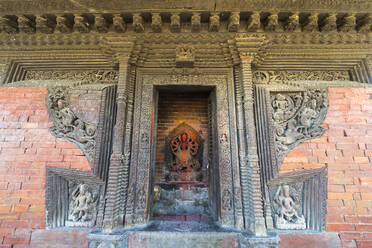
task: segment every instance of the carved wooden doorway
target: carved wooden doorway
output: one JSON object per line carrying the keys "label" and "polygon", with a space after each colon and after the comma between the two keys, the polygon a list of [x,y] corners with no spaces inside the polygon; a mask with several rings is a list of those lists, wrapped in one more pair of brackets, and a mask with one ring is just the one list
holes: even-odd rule
{"label": "carved wooden doorway", "polygon": [[[234,91],[232,71],[228,69],[203,69],[193,70],[175,69],[171,71],[164,69],[140,69],[137,74],[135,93],[132,150],[130,169],[130,179],[128,193],[127,208],[125,216],[125,225],[130,226],[147,224],[151,217],[153,198],[157,192],[153,192],[154,179],[152,173],[155,167],[156,157],[157,106],[158,92],[167,87],[205,89],[209,92],[209,99],[213,102],[210,113],[215,116],[215,121],[211,122],[213,144],[213,174],[208,173],[209,196],[212,191],[214,197],[208,197],[212,216],[220,225],[241,229],[243,225],[242,208],[236,130]],[[205,137],[198,137],[198,130],[187,123],[180,126],[176,126],[169,138],[171,152],[170,157],[174,159],[174,170],[185,170],[182,176],[200,180],[200,173],[192,173],[194,168],[198,167],[197,163],[206,163],[201,159],[197,157],[198,151],[193,147],[194,151],[181,152],[180,147],[186,142],[204,142]],[[183,156],[188,157],[190,162],[185,166],[182,165]],[[168,175],[172,178],[172,171],[168,168]]]}
{"label": "carved wooden doorway", "polygon": [[216,211],[211,208],[216,203],[214,191],[215,185],[216,166],[213,158],[216,157],[213,141],[215,140],[215,126],[214,89],[210,87],[177,86],[165,87],[156,87],[156,112],[155,121],[156,137],[155,154],[152,171],[151,202],[151,217],[155,220],[200,221],[209,221],[213,215],[216,220]]}

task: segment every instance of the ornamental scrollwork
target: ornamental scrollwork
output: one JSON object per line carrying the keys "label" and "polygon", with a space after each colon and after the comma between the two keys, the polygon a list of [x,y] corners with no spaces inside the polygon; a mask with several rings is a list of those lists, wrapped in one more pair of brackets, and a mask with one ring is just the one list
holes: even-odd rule
{"label": "ornamental scrollwork", "polygon": [[105,70],[71,71],[55,71],[57,70],[50,71],[28,70],[25,75],[24,80],[75,80],[87,82],[118,82],[118,71],[112,70]]}
{"label": "ornamental scrollwork", "polygon": [[84,121],[75,115],[69,105],[68,92],[67,88],[63,87],[57,87],[53,88],[49,88],[47,96],[47,106],[49,114],[50,119],[54,125],[50,130],[53,135],[58,138],[64,138],[76,144],[83,151],[89,162],[92,162],[96,144],[95,137],[97,128],[95,124],[89,123]]}
{"label": "ornamental scrollwork", "polygon": [[334,81],[346,81],[350,80],[350,77],[348,71],[255,71],[253,74],[253,82],[257,84],[266,84],[279,83],[283,83],[291,81],[313,80]]}
{"label": "ornamental scrollwork", "polygon": [[272,120],[274,128],[275,146],[279,164],[281,163],[288,152],[297,145],[308,139],[319,137],[323,134],[325,130],[321,125],[325,118],[328,107],[328,97],[326,89],[317,89],[315,90],[309,90],[301,92],[279,92],[271,94]]}

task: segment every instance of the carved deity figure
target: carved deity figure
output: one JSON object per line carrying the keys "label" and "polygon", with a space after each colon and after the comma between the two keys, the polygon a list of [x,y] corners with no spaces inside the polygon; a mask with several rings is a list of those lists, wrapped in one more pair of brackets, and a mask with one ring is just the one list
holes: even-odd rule
{"label": "carved deity figure", "polygon": [[199,146],[185,131],[184,133],[173,139],[171,144],[171,148],[173,153],[176,157],[176,160],[173,166],[174,169],[182,172],[189,172],[200,167],[200,163],[194,158],[198,150],[198,146]]}
{"label": "carved deity figure", "polygon": [[70,204],[69,215],[68,219],[74,222],[86,222],[91,221],[93,220],[93,216],[92,212],[95,208],[97,197],[94,197],[92,193],[89,190],[89,186],[86,184],[81,184],[72,192]]}
{"label": "carved deity figure", "polygon": [[287,146],[291,145],[297,141],[298,140],[304,137],[304,136],[300,131],[299,133],[298,128],[296,125],[297,121],[293,119],[288,122],[287,127],[285,130],[281,128],[278,128],[277,132],[278,138],[277,136],[277,140],[281,142],[284,146],[280,146],[283,150],[287,150],[288,148]]}
{"label": "carved deity figure", "polygon": [[302,229],[306,228],[305,220],[304,217],[299,215],[296,209],[295,201],[293,199],[290,194],[290,187],[287,185],[281,185],[278,189],[275,195],[274,200],[278,207],[276,210],[276,224],[277,228],[282,229]]}
{"label": "carved deity figure", "polygon": [[283,121],[288,118],[288,111],[287,111],[290,106],[290,105],[287,98],[283,95],[281,94],[277,94],[272,104],[273,108],[274,106],[275,111],[273,115],[273,119],[276,121]]}

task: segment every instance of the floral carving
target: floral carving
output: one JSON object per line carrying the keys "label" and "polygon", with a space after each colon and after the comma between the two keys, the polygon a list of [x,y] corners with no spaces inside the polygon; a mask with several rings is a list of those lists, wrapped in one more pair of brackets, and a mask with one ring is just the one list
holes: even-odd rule
{"label": "floral carving", "polygon": [[28,70],[25,75],[24,80],[75,80],[89,82],[103,81],[118,82],[118,72],[111,70],[102,70],[80,71],[58,71],[54,70],[52,71],[48,71]]}
{"label": "floral carving", "polygon": [[68,221],[66,221],[66,226],[71,226],[90,227],[94,226],[96,218],[97,207],[98,197],[98,192],[92,192],[92,189],[86,184],[80,184],[75,187],[75,189],[70,193],[70,198]]}
{"label": "floral carving", "polygon": [[291,81],[311,80],[338,81],[346,81],[350,80],[350,77],[348,71],[255,71],[253,74],[253,82],[257,84],[283,83]]}
{"label": "floral carving", "polygon": [[310,90],[302,92],[280,93],[275,93],[271,95],[272,119],[274,127],[275,145],[278,161],[282,161],[287,153],[294,147],[305,140],[321,136],[324,132],[324,128],[320,126],[324,119],[328,108],[328,100],[327,91],[325,90]]}
{"label": "floral carving", "polygon": [[57,87],[48,89],[47,101],[47,105],[50,119],[54,125],[50,130],[53,135],[58,138],[65,138],[70,141],[74,143],[80,147],[86,156],[89,161],[92,162],[96,144],[95,139],[96,129],[96,125],[86,122],[77,117],[71,109],[69,105],[68,96],[68,92],[66,88],[61,87]]}

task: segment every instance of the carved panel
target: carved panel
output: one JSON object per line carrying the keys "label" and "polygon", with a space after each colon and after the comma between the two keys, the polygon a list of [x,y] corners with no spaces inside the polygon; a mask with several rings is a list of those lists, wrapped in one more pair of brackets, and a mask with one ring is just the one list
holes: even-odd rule
{"label": "carved panel", "polygon": [[104,182],[91,175],[91,173],[74,170],[51,167],[47,167],[46,194],[46,225],[50,228],[66,226],[75,227],[92,227],[96,225],[98,204],[103,200],[103,193],[102,189]]}
{"label": "carved panel", "polygon": [[83,183],[77,184],[73,182],[69,182],[69,204],[68,219],[66,222],[66,226],[73,227],[91,227],[95,225],[95,221],[97,216],[97,207],[99,199],[99,188],[92,189],[89,185]]}
{"label": "carved panel", "polygon": [[73,80],[84,81],[93,83],[94,82],[118,82],[118,71],[110,70],[102,70],[72,71],[74,70],[66,71],[62,71],[54,70],[50,71],[42,70],[29,70],[25,72],[24,80]]}
{"label": "carved panel", "polygon": [[47,98],[46,101],[49,114],[49,118],[54,125],[50,130],[53,135],[58,138],[65,138],[70,141],[74,143],[80,147],[86,156],[89,162],[92,162],[94,154],[96,143],[95,139],[96,135],[96,130],[97,128],[95,124],[89,123],[77,117],[70,107],[68,89],[64,87],[55,87],[53,88],[48,88]]}
{"label": "carved panel", "polygon": [[320,126],[324,120],[328,109],[328,94],[326,89],[322,89],[320,90],[307,90],[303,92],[276,92],[271,93],[271,103],[272,113],[271,117],[274,128],[275,146],[279,164],[281,163],[288,152],[297,145],[305,140],[321,136],[324,132],[324,128]]}
{"label": "carved panel", "polygon": [[305,219],[302,213],[302,209],[300,204],[303,202],[302,197],[302,186],[301,182],[296,184],[290,185],[283,184],[279,186],[275,189],[275,194],[272,193],[273,197],[273,203],[272,201],[274,216],[274,222],[277,229],[306,229]]}
{"label": "carved panel", "polygon": [[279,83],[283,83],[291,81],[313,80],[336,81],[350,81],[350,76],[348,71],[253,71],[253,82],[257,84],[266,84]]}
{"label": "carved panel", "polygon": [[293,229],[304,229],[318,231],[326,231],[326,214],[327,210],[326,206],[327,192],[327,167],[284,174],[268,183],[269,192],[273,217],[275,225],[275,228],[288,230]]}

